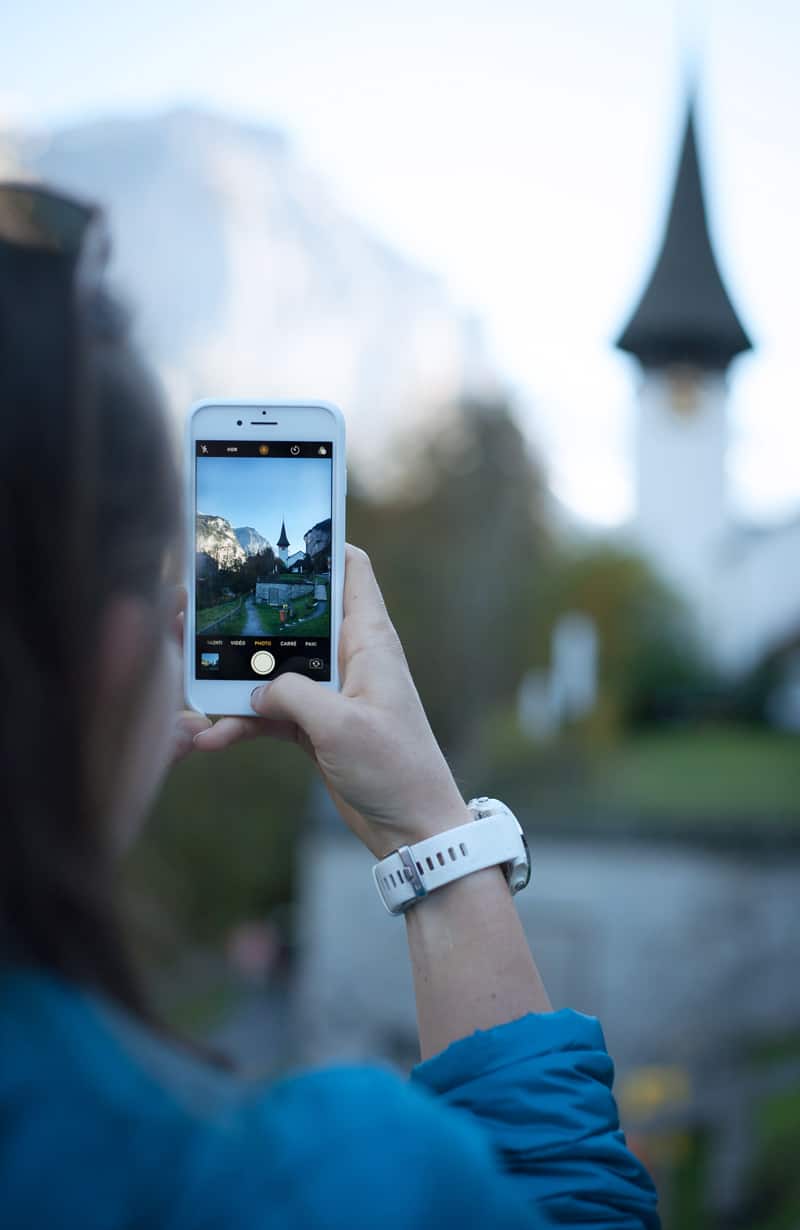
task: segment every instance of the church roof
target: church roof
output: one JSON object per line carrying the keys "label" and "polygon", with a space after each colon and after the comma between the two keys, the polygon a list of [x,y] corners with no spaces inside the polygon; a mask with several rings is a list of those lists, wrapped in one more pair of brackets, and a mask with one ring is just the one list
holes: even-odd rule
{"label": "church roof", "polygon": [[280,536],[277,541],[277,546],[280,548],[284,548],[289,546],[289,541],[285,527],[285,521],[282,520],[282,526]]}
{"label": "church roof", "polygon": [[690,100],[676,178],[663,241],[652,275],[631,317],[617,341],[617,347],[637,357],[646,366],[663,366],[675,363],[689,363],[712,369],[725,369],[735,356],[753,346],[737,315],[726,290],[714,254],[709,233],[695,130],[694,103]]}

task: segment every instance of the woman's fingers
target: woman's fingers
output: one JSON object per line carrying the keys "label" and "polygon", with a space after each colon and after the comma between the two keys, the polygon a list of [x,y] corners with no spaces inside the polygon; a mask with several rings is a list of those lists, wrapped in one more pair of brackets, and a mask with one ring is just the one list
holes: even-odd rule
{"label": "woman's fingers", "polygon": [[298,742],[298,734],[296,724],[291,721],[279,721],[255,717],[230,716],[220,718],[217,722],[198,733],[194,740],[194,747],[204,751],[217,751],[243,740],[266,736],[292,742]]}
{"label": "woman's fingers", "polygon": [[383,620],[389,621],[388,612],[369,557],[366,552],[348,542],[346,546],[346,562],[344,592],[344,615],[352,624],[369,626]]}
{"label": "woman's fingers", "polygon": [[192,748],[195,735],[210,726],[210,720],[204,715],[192,710],[184,710],[177,718],[174,729],[173,742],[173,759],[177,761],[184,758]]}
{"label": "woman's fingers", "polygon": [[254,711],[266,719],[288,722],[306,732],[313,744],[342,720],[344,702],[339,693],[306,676],[291,672],[287,672],[269,683],[255,690],[251,698]]}

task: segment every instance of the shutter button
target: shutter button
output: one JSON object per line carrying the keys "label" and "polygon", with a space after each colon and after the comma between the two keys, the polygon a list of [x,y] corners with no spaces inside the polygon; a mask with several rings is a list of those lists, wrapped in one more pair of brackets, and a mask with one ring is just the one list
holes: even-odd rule
{"label": "shutter button", "polygon": [[269,652],[264,650],[260,650],[252,655],[251,662],[251,666],[254,672],[259,675],[266,675],[273,671],[275,664],[275,657]]}

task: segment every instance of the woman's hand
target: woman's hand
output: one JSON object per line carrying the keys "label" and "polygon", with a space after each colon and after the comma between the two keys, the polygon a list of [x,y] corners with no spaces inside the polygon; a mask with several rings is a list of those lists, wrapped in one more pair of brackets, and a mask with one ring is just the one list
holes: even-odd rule
{"label": "woman's hand", "polygon": [[264,735],[299,743],[315,762],[344,821],[379,859],[402,844],[409,844],[466,822],[471,818],[426,717],[397,634],[387,612],[370,560],[363,550],[347,544],[343,617],[339,647],[340,693],[300,674],[287,672],[255,690],[251,702],[257,717],[222,717],[211,727],[203,716],[186,712],[179,725],[196,748],[212,752],[240,740]]}

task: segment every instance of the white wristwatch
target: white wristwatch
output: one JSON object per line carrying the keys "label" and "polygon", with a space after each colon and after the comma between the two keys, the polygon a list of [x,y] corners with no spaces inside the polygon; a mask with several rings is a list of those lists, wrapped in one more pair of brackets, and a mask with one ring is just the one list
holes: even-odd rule
{"label": "white wristwatch", "polygon": [[507,805],[496,799],[481,797],[471,799],[467,805],[475,819],[411,846],[400,847],[373,866],[373,875],[378,892],[389,913],[399,915],[434,890],[471,873],[493,866],[502,865],[512,895],[526,887],[530,880],[531,864],[528,846],[521,826]]}

